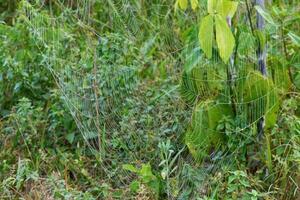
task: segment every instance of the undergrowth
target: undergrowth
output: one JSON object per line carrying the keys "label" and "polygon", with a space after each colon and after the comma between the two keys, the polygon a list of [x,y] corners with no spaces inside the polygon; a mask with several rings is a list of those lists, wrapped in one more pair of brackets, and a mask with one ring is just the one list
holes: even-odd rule
{"label": "undergrowth", "polygon": [[[62,33],[66,36],[54,50],[33,34],[33,30],[26,22],[26,15],[22,6],[25,0],[8,2],[0,0],[0,11],[5,10],[0,17],[0,199],[142,199],[208,199],[300,199],[300,98],[297,88],[299,84],[299,37],[292,35],[293,43],[288,41],[285,47],[292,60],[294,85],[280,100],[281,104],[275,125],[266,131],[265,138],[258,137],[256,128],[246,128],[241,131],[239,125],[242,118],[233,119],[230,114],[217,116],[216,130],[222,133],[223,143],[201,151],[200,159],[195,159],[194,154],[185,143],[185,136],[193,119],[192,114],[194,110],[191,104],[183,101],[180,85],[182,73],[192,69],[197,62],[194,58],[203,59],[200,49],[194,46],[197,33],[195,20],[202,17],[203,13],[197,14],[188,9],[186,13],[182,11],[174,11],[173,1],[125,1],[96,1],[90,15],[95,19],[84,29],[74,22],[70,15],[77,9],[75,4],[64,3],[67,9],[62,10],[58,0],[54,5],[44,0],[44,6],[38,13],[46,18],[53,12],[58,16],[64,16],[67,25]],[[93,91],[84,84],[96,81],[88,75],[93,73],[104,97],[100,100],[101,115],[106,117],[99,124],[105,128],[100,137],[92,131],[95,124],[85,116],[80,116],[71,106],[75,105],[79,111],[86,111],[95,115]],[[292,2],[279,13],[281,2],[273,10],[277,16],[294,17],[287,11],[294,11],[294,15],[299,18],[299,4]],[[299,20],[294,23],[287,23],[283,30],[284,34],[299,27]],[[52,67],[50,50],[60,55],[60,63]],[[91,46],[96,46],[97,60],[93,61]],[[198,97],[188,96],[190,102],[200,101]],[[73,93],[63,93],[61,87],[63,82],[64,87]],[[102,71],[93,72],[95,63]],[[61,79],[54,74],[48,69],[55,69]],[[95,36],[90,29],[96,30],[101,36]],[[192,43],[191,48],[184,48],[187,43]],[[189,57],[185,56],[191,52],[196,53]],[[81,130],[79,125],[83,125],[87,129]],[[199,4],[199,9],[204,9],[203,4]],[[80,70],[80,76],[73,75]],[[130,69],[123,74],[123,69]],[[118,77],[115,72],[122,74]],[[125,23],[120,23],[121,18]]]}

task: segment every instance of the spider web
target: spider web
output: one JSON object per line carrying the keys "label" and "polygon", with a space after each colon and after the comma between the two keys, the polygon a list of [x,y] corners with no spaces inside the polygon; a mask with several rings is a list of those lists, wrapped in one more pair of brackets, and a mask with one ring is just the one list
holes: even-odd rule
{"label": "spider web", "polygon": [[[164,110],[154,109],[148,112],[149,106],[159,106],[158,100],[163,96],[167,96],[176,108],[179,104],[183,113],[186,108],[194,113],[188,120],[201,130],[202,121],[192,119],[197,113],[206,112],[208,108],[197,106],[203,101],[209,104],[214,104],[209,109],[218,108],[221,104],[235,109],[236,115],[240,117],[236,129],[231,131],[236,134],[243,134],[246,138],[251,139],[253,135],[247,135],[250,129],[254,129],[259,120],[273,111],[278,105],[278,88],[275,83],[282,81],[277,75],[272,80],[266,81],[258,75],[257,54],[255,46],[257,41],[251,35],[250,26],[243,34],[236,54],[231,57],[229,64],[224,64],[215,50],[211,59],[206,59],[201,51],[197,40],[193,39],[182,47],[175,42],[171,32],[156,27],[161,21],[152,22],[149,18],[155,15],[160,19],[165,19],[166,24],[173,26],[170,16],[171,5],[164,1],[162,3],[152,2],[159,12],[153,13],[147,9],[140,13],[141,4],[137,1],[122,0],[116,1],[109,0],[102,4],[111,9],[111,15],[108,22],[96,20],[91,12],[91,8],[94,2],[89,0],[82,1],[55,1],[57,7],[61,9],[61,13],[44,13],[45,1],[38,1],[34,4],[24,1],[22,5],[28,26],[36,40],[37,46],[46,55],[43,63],[51,72],[56,81],[65,103],[76,123],[88,147],[102,163],[104,171],[111,172],[111,161],[116,159],[120,162],[125,163],[140,160],[151,160],[156,157],[146,159],[143,155],[136,154],[134,149],[129,149],[133,141],[138,141],[147,145],[148,138],[144,134],[152,129],[146,120],[139,122],[143,114],[147,113],[151,116],[152,123],[164,124],[163,129],[171,125],[162,122],[178,118],[173,110]],[[153,48],[160,48],[160,52],[166,52],[166,56],[173,58],[181,52],[183,63],[190,65],[185,80],[174,80],[179,84],[165,90],[154,98],[147,98],[148,93],[151,89],[148,81],[144,81],[141,69],[154,60],[148,56]],[[267,32],[271,33],[268,43],[268,54],[272,55],[282,48],[278,39],[279,31],[271,26],[267,26]],[[188,103],[179,97],[180,89],[179,82],[187,88],[191,88],[193,103]],[[129,158],[121,157],[117,158],[116,154],[123,154],[120,150],[106,143],[107,140],[116,142],[125,150],[131,153]],[[213,168],[218,168],[225,162],[234,162],[230,160],[216,160],[212,162]],[[110,33],[104,34],[93,28],[94,23],[100,24],[103,29],[110,30]],[[122,171],[123,180],[118,180],[125,185],[126,177],[133,176],[126,171]],[[215,128],[205,127],[206,132],[216,132]],[[200,150],[207,141],[205,139],[198,143]],[[158,39],[163,44],[159,47],[153,47]],[[255,83],[265,83],[266,90],[261,90],[261,85]],[[237,153],[242,146],[233,151],[229,156]],[[73,32],[74,28],[80,35],[78,39]],[[188,140],[197,140],[197,133]],[[136,131],[136,134],[129,134],[130,131]],[[120,29],[114,31],[115,26]],[[120,173],[116,169],[115,174]],[[174,70],[173,74],[179,73]],[[269,80],[271,75],[269,71]],[[134,110],[133,114],[129,113]]]}
{"label": "spider web", "polygon": [[[135,154],[135,149],[129,149],[133,142],[138,141],[145,144],[145,150],[149,149],[146,132],[151,130],[146,119],[139,121],[143,114],[149,114],[153,124],[163,119],[174,118],[173,113],[155,113],[156,108],[149,112],[149,103],[153,108],[161,96],[168,96],[173,101],[179,101],[179,98],[169,96],[176,88],[168,89],[154,98],[148,99],[147,94],[151,88],[141,79],[141,69],[136,66],[145,66],[149,61],[144,58],[152,48],[156,36],[145,41],[139,39],[149,37],[146,33],[139,30],[154,24],[144,23],[147,19],[137,17],[135,9],[128,1],[106,1],[112,9],[112,22],[118,25],[107,25],[121,28],[117,33],[101,34],[92,28],[90,24],[93,20],[90,16],[91,1],[55,1],[57,7],[61,7],[62,12],[58,14],[43,12],[44,1],[37,1],[35,5],[23,0],[22,5],[25,20],[29,27],[31,33],[35,39],[37,46],[46,55],[42,65],[47,67],[54,77],[66,106],[69,110],[89,148],[101,163],[106,176],[117,176],[121,179],[113,180],[125,186],[126,180],[133,175],[126,170],[115,169],[111,162],[129,163],[138,160],[149,160],[153,158],[145,158],[146,155]],[[72,33],[72,29],[78,29],[84,39],[84,44],[80,44],[80,40]],[[169,38],[164,38],[162,42],[167,44],[168,51],[173,50],[175,46]],[[123,157],[121,148],[128,153],[130,157]],[[114,147],[108,141],[113,141],[122,147]],[[129,131],[137,131],[135,135],[126,136]],[[134,44],[140,42],[141,50],[137,49]],[[162,128],[166,128],[170,125],[165,122]],[[119,15],[121,13],[129,19],[124,19]],[[130,109],[134,110],[134,115],[130,114]],[[78,8],[73,11],[72,6]],[[131,54],[138,54],[133,58]],[[167,6],[158,4],[158,7]],[[114,56],[109,55],[114,51]],[[130,128],[130,123],[135,129]]]}

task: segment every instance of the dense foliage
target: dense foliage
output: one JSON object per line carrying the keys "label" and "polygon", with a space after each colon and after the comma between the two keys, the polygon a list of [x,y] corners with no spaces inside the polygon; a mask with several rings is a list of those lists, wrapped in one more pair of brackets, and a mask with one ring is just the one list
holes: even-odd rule
{"label": "dense foliage", "polygon": [[[299,199],[300,191],[300,3],[296,1],[266,1],[266,9],[255,5],[254,1],[204,0],[96,0],[92,1],[64,0],[0,0],[0,199],[208,199]],[[266,61],[268,76],[264,75],[258,66],[259,51],[264,48],[268,50]],[[259,14],[265,21],[264,30],[257,30],[256,19]],[[262,133],[259,123],[262,118],[264,123]]]}

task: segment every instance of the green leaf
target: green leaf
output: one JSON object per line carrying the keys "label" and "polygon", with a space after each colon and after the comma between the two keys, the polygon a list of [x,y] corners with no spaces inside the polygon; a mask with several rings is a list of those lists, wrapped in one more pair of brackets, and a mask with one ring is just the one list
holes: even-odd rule
{"label": "green leaf", "polygon": [[151,165],[148,162],[147,164],[143,164],[141,169],[139,173],[141,177],[143,182],[147,184],[158,196],[160,188],[160,183],[158,178],[152,173]]}
{"label": "green leaf", "polygon": [[155,177],[152,172],[151,166],[148,162],[147,164],[142,164],[142,167],[139,173],[140,173],[140,175],[144,178],[142,179],[146,182],[152,181],[150,180],[155,179]]}
{"label": "green leaf", "polygon": [[293,81],[297,89],[300,90],[300,73],[299,72],[295,74],[297,75],[294,76],[294,81]]}
{"label": "green leaf", "polygon": [[193,10],[196,10],[198,6],[198,0],[191,0],[191,6]]}
{"label": "green leaf", "polygon": [[257,5],[256,4],[255,8],[260,15],[269,23],[276,26],[276,24],[270,14],[261,7]]}
{"label": "green leaf", "polygon": [[232,18],[234,15],[237,9],[238,3],[238,2],[231,1],[227,0],[221,0],[218,2],[217,9],[217,13],[221,15],[221,16],[225,18],[228,17]]}
{"label": "green leaf", "polygon": [[257,48],[256,40],[254,39],[256,39],[254,35],[252,33],[244,31],[246,29],[242,29],[245,27],[241,27],[241,31],[238,39],[238,52],[248,52],[252,51],[252,50]]}
{"label": "green leaf", "polygon": [[262,50],[263,48],[264,50],[266,43],[266,39],[265,35],[262,31],[258,30],[255,30],[254,33],[257,38],[259,42],[259,44]]}
{"label": "green leaf", "polygon": [[210,14],[214,14],[215,13],[217,2],[216,4],[217,0],[208,0],[207,3],[207,7],[209,15]]}
{"label": "green leaf", "polygon": [[212,53],[213,35],[214,35],[213,28],[213,16],[211,15],[206,15],[208,16],[204,17],[201,23],[199,31],[199,39],[201,47],[204,52],[208,58],[210,58],[212,57]]}
{"label": "green leaf", "polygon": [[[266,114],[265,119],[265,127],[266,129],[273,128],[274,124],[275,125],[277,121],[277,119],[279,108],[279,103],[277,93],[276,95],[274,91],[270,96],[269,99],[269,101],[271,100],[268,105],[269,109]],[[272,95],[273,97],[273,98],[271,97]]]}
{"label": "green leaf", "polygon": [[217,131],[217,127],[221,119],[225,116],[232,116],[232,110],[230,105],[226,104],[218,104],[218,102],[214,100],[207,100],[198,104],[195,108],[192,118],[191,125],[185,136],[185,142],[189,149],[189,150],[195,159],[201,162],[203,158],[207,155],[211,147],[218,147],[221,143],[224,138],[223,134]]}
{"label": "green leaf", "polygon": [[210,97],[217,96],[219,93],[224,87],[223,80],[227,79],[226,78],[226,73],[223,69],[226,67],[221,65],[223,64],[221,63],[217,63],[219,64],[211,64],[207,65],[204,67],[195,67],[192,71],[192,78],[194,81],[196,85],[197,90],[197,94],[202,100],[206,99]]}
{"label": "green leaf", "polygon": [[138,171],[133,165],[129,164],[125,164],[121,167],[124,169],[132,172],[137,173]]}
{"label": "green leaf", "polygon": [[276,123],[278,108],[279,99],[278,96],[277,91],[274,86],[273,81],[265,77],[258,71],[250,71],[248,74],[241,90],[242,92],[242,98],[240,103],[243,107],[242,108],[244,111],[244,119],[248,126],[249,125],[255,122],[261,118],[261,117],[266,116],[266,128],[270,128]]}
{"label": "green leaf", "polygon": [[180,90],[181,95],[186,102],[190,105],[191,105],[196,101],[198,94],[197,87],[195,81],[193,80],[191,72],[184,72],[182,78]]}
{"label": "green leaf", "polygon": [[216,27],[216,37],[217,45],[219,50],[219,54],[222,59],[224,63],[227,63],[233,51],[235,45],[235,41],[232,33],[226,22],[226,20],[220,15],[216,15],[215,19]]}
{"label": "green leaf", "polygon": [[288,92],[292,85],[292,82],[290,78],[289,71],[289,67],[287,63],[282,60],[281,56],[276,56],[270,58],[268,64],[268,65],[270,69],[272,79],[274,84],[278,90],[279,91],[282,93]]}
{"label": "green leaf", "polygon": [[211,64],[206,65],[203,67],[198,66],[194,66],[190,71],[186,71],[183,73],[180,90],[182,98],[190,105],[193,105],[196,101],[198,99],[204,100],[219,95],[224,88],[224,82],[222,81],[226,79],[226,72],[224,64],[220,62],[221,63]]}
{"label": "green leaf", "polygon": [[188,0],[178,0],[178,4],[179,6],[182,10],[186,10],[188,5]]}
{"label": "green leaf", "polygon": [[300,47],[300,37],[297,35],[291,32],[289,32],[288,35],[292,41],[292,43],[299,47]]}
{"label": "green leaf", "polygon": [[137,192],[140,186],[140,182],[138,181],[133,181],[130,185],[130,190],[135,193],[136,192]]}
{"label": "green leaf", "polygon": [[74,133],[71,133],[67,134],[65,138],[66,138],[66,139],[71,145],[73,143],[75,136],[75,134]]}

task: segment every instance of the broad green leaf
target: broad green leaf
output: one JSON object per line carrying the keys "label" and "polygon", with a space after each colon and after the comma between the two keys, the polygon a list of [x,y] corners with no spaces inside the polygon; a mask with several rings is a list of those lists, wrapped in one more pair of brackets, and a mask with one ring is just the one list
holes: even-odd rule
{"label": "broad green leaf", "polygon": [[216,15],[215,19],[216,27],[216,37],[217,45],[219,50],[219,54],[222,59],[224,63],[227,63],[233,51],[235,43],[235,41],[232,33],[226,22],[226,20],[220,15]]}
{"label": "broad green leaf", "polygon": [[293,82],[298,90],[300,90],[300,73],[296,73],[296,75],[294,77]]}
{"label": "broad green leaf", "polygon": [[198,94],[197,87],[195,82],[192,78],[192,76],[191,72],[184,72],[183,75],[181,83],[180,92],[182,97],[189,105],[193,105],[197,98]]}
{"label": "broad green leaf", "polygon": [[132,192],[137,192],[140,186],[140,182],[135,180],[136,181],[134,181],[130,184],[130,188]]}
{"label": "broad green leaf", "polygon": [[70,133],[65,136],[67,137],[65,137],[67,141],[71,144],[73,143],[75,137],[75,133]]}
{"label": "broad green leaf", "polygon": [[276,122],[278,109],[279,109],[278,105],[279,101],[278,95],[272,80],[265,77],[258,71],[250,71],[247,76],[246,80],[243,84],[243,88],[241,89],[242,93],[241,105],[244,112],[244,121],[249,125],[256,122],[262,117],[265,116],[266,118],[266,128],[272,127]]}
{"label": "broad green leaf", "polygon": [[278,114],[280,106],[280,99],[278,95],[277,90],[272,90],[274,91],[269,92],[268,96],[268,100],[267,109],[265,117],[265,127],[266,129],[273,128],[277,121]]}
{"label": "broad green leaf", "polygon": [[217,1],[218,0],[208,0],[207,3],[207,7],[209,15],[210,14],[214,14],[216,9]]}
{"label": "broad green leaf", "polygon": [[157,195],[159,194],[159,190],[160,184],[158,179],[153,173],[151,167],[152,166],[148,163],[149,164],[143,164],[141,169],[139,173],[141,177],[143,182],[147,184]]}
{"label": "broad green leaf", "polygon": [[193,10],[196,10],[198,6],[198,0],[191,0],[191,6]]}
{"label": "broad green leaf", "polygon": [[188,0],[178,0],[178,4],[179,6],[182,10],[186,10],[188,5]]}
{"label": "broad green leaf", "polygon": [[227,0],[221,0],[218,2],[217,9],[217,13],[221,15],[221,16],[225,18],[228,17],[232,18],[234,15],[237,9],[238,3],[238,2],[231,1]]}
{"label": "broad green leaf", "polygon": [[226,116],[233,116],[232,110],[230,105],[226,104],[219,104],[214,100],[207,100],[198,104],[195,108],[193,113],[191,125],[185,136],[185,142],[194,158],[201,162],[204,157],[208,154],[209,150],[213,147],[218,147],[221,143],[224,138],[224,135],[218,131],[217,132],[217,127],[221,119]]}
{"label": "broad green leaf", "polygon": [[289,67],[287,63],[283,61],[283,59],[279,56],[275,57],[271,57],[271,59],[269,59],[268,65],[270,69],[272,79],[274,84],[278,90],[279,92],[283,93],[288,92],[292,85],[292,84],[289,73]]}
{"label": "broad green leaf", "polygon": [[297,35],[291,32],[289,32],[288,35],[292,41],[293,43],[294,44],[299,47],[300,47],[300,37]]}
{"label": "broad green leaf", "polygon": [[142,167],[139,173],[141,173],[139,174],[143,177],[144,181],[148,182],[149,181],[154,178],[155,178],[155,177],[152,172],[151,166],[148,162],[147,164],[142,164]]}
{"label": "broad green leaf", "polygon": [[238,39],[238,52],[248,52],[252,51],[252,50],[257,48],[256,39],[254,35],[252,33],[244,31],[241,31],[241,32]]}
{"label": "broad green leaf", "polygon": [[262,8],[260,6],[256,5],[255,8],[260,15],[269,23],[276,26],[276,24],[270,14]]}
{"label": "broad green leaf", "polygon": [[219,63],[215,65],[211,64],[209,65],[205,65],[204,67],[197,67],[192,70],[192,76],[195,83],[197,89],[197,93],[198,97],[202,100],[215,96],[217,96],[222,89],[224,89],[223,79],[224,81],[226,78],[226,72],[222,70],[226,67]]}
{"label": "broad green leaf", "polygon": [[133,172],[137,173],[138,171],[133,165],[129,164],[124,164],[122,167],[123,169]]}
{"label": "broad green leaf", "polygon": [[254,33],[257,38],[259,42],[259,44],[262,50],[263,48],[264,50],[266,43],[266,38],[265,34],[261,31],[259,30],[255,30]]}
{"label": "broad green leaf", "polygon": [[213,28],[213,24],[214,24],[212,15],[206,15],[208,16],[204,17],[201,23],[199,31],[199,39],[201,47],[204,52],[208,58],[210,58],[212,57],[212,53],[213,35],[214,35]]}
{"label": "broad green leaf", "polygon": [[197,99],[205,100],[219,95],[224,88],[224,84],[223,80],[226,80],[226,69],[223,63],[218,63],[214,64],[205,65],[204,67],[196,66],[190,71],[185,71],[182,78],[180,91],[183,98],[189,105],[193,105]]}

